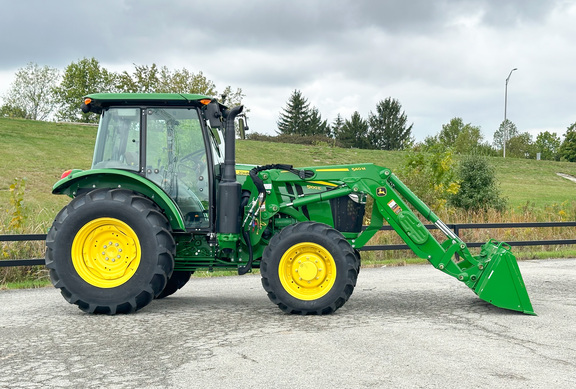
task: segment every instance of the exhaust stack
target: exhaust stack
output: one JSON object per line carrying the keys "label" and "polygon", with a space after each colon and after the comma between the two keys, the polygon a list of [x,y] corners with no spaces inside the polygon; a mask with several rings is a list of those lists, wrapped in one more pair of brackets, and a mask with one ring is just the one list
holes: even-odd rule
{"label": "exhaust stack", "polygon": [[242,112],[243,106],[242,105],[233,108],[224,113],[226,118],[225,135],[225,156],[223,168],[222,178],[219,184],[217,204],[217,209],[216,232],[222,234],[240,234],[240,224],[239,215],[241,191],[241,184],[236,180],[235,141],[235,128],[234,123],[236,116]]}

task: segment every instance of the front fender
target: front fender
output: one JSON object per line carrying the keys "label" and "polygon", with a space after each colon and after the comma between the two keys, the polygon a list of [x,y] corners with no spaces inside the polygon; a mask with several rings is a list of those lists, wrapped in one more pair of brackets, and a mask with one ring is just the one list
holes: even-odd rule
{"label": "front fender", "polygon": [[73,170],[71,174],[55,183],[52,190],[52,194],[63,194],[74,198],[81,191],[102,188],[121,188],[131,190],[140,193],[154,201],[164,212],[170,223],[173,230],[185,230],[185,227],[181,211],[175,202],[157,185],[153,182],[139,175],[132,172],[116,169],[94,169],[90,170]]}

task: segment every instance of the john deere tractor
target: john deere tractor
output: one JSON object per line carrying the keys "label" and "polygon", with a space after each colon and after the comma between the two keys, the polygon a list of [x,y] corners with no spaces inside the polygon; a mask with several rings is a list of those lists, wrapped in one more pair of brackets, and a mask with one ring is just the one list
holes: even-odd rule
{"label": "john deere tractor", "polygon": [[[53,283],[67,301],[90,313],[116,314],[137,311],[152,301],[173,294],[189,281],[191,274],[199,269],[233,269],[241,275],[259,267],[262,284],[271,301],[285,312],[297,314],[329,314],[343,306],[353,293],[360,269],[360,251],[385,223],[389,224],[418,256],[426,259],[437,269],[460,280],[480,297],[498,307],[534,314],[517,262],[507,244],[491,240],[485,244],[478,255],[472,255],[463,241],[457,236],[387,168],[371,164],[361,164],[296,168],[290,165],[274,164],[262,166],[238,165],[235,161],[235,119],[242,123],[242,105],[230,109],[211,97],[192,94],[92,94],[85,97],[82,111],[101,114],[91,170],[67,170],[53,188],[53,193],[68,195],[73,200],[58,213],[47,237],[46,263]],[[431,222],[446,236],[438,241],[423,224],[422,219]],[[369,226],[362,226],[368,197],[373,200]]]}

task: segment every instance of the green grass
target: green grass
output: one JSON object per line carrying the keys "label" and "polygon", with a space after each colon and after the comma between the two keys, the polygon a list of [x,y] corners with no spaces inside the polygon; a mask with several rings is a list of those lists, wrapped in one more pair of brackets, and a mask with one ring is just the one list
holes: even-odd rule
{"label": "green grass", "polygon": [[[538,208],[575,200],[576,183],[560,177],[555,173],[563,173],[576,176],[576,163],[548,161],[539,161],[526,159],[489,157],[489,161],[496,171],[496,176],[503,196],[508,197],[510,207],[524,206],[529,203]],[[243,163],[267,164],[272,163],[286,163],[298,166],[312,166],[336,164],[372,163],[387,167],[397,172],[402,165],[406,152],[332,148],[325,146],[315,146],[293,145],[278,143],[271,143],[245,140],[237,142],[237,161]]]}
{"label": "green grass", "polygon": [[0,143],[2,147],[0,158],[0,209],[5,209],[10,197],[9,187],[16,177],[26,178],[25,205],[29,214],[34,216],[30,223],[35,224],[45,224],[52,221],[56,213],[70,200],[62,196],[51,195],[51,188],[65,170],[72,168],[78,168],[85,169],[91,166],[92,154],[96,133],[96,127],[70,124],[63,124],[35,121],[0,118]]}
{"label": "green grass", "polygon": [[33,279],[29,280],[14,282],[8,282],[0,285],[0,290],[17,289],[34,289],[38,288],[51,287],[52,283],[48,280],[44,279],[38,280]]}
{"label": "green grass", "polygon": [[508,197],[511,206],[516,207],[532,202],[538,209],[558,203],[569,202],[575,200],[576,187],[575,183],[559,176],[555,173],[563,173],[576,176],[576,163],[548,161],[540,161],[510,158],[490,158],[490,161],[497,171],[497,175],[503,195]]}
{"label": "green grass", "polygon": [[[68,197],[51,195],[51,188],[63,171],[72,168],[86,169],[90,167],[97,128],[92,126],[0,118],[0,143],[3,147],[0,160],[0,209],[5,210],[10,196],[9,187],[16,177],[26,177],[25,207],[32,217],[28,224],[41,224],[43,229],[48,227],[56,213],[69,201]],[[493,157],[488,159],[495,168],[502,194],[509,199],[510,207],[521,207],[529,203],[532,207],[543,208],[573,201],[576,190],[576,184],[555,174],[560,172],[576,176],[576,163],[531,160]],[[237,159],[239,163],[263,164],[284,163],[296,166],[312,166],[338,164],[373,163],[398,171],[402,164],[406,152],[349,149],[264,142],[244,140],[237,143]]]}

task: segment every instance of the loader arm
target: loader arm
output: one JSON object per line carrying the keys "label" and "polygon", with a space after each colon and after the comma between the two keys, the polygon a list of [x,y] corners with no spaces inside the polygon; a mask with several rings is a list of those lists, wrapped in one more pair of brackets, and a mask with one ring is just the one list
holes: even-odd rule
{"label": "loader arm", "polygon": [[[427,260],[436,268],[466,284],[470,288],[482,299],[502,308],[533,314],[534,312],[515,258],[507,244],[491,240],[483,246],[479,255],[475,256],[471,254],[466,244],[438,218],[436,214],[413,193],[390,169],[371,164],[304,168],[315,173],[311,177],[305,179],[289,172],[280,170],[272,170],[260,175],[268,186],[269,195],[265,205],[267,219],[279,212],[289,214],[297,208],[356,193],[369,195],[374,201],[372,209],[370,225],[349,240],[354,248],[362,248],[380,230],[384,223],[388,223],[417,256]],[[273,195],[279,186],[288,183],[303,183],[324,185],[326,190],[316,193],[301,195],[287,201]],[[432,235],[412,210],[410,205],[425,219],[433,223],[447,238],[440,242]]]}

